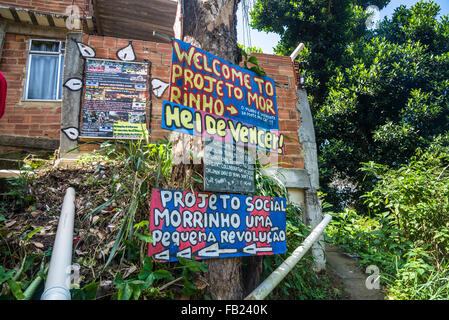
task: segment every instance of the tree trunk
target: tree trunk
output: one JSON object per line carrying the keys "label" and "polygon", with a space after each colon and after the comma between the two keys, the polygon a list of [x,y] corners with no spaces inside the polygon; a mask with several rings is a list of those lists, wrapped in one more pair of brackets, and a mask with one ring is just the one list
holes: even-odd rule
{"label": "tree trunk", "polygon": [[[182,21],[182,41],[186,42],[222,58],[234,64],[239,64],[241,57],[241,52],[237,45],[237,22],[236,13],[239,0],[184,0],[182,20],[177,17],[177,21]],[[242,258],[207,259],[209,270],[205,275],[208,285],[208,293],[212,298],[221,299],[241,299],[258,285],[262,268],[262,259],[258,257],[245,258],[243,265]],[[186,149],[192,150],[195,155],[200,148],[202,151],[202,139],[180,133],[175,133],[172,138],[174,157],[186,157],[190,152]],[[185,186],[195,172],[202,173],[203,164],[184,164],[173,166],[173,183],[179,187]],[[203,191],[201,185],[194,185],[194,191]],[[182,10],[177,10],[179,15]]]}
{"label": "tree trunk", "polygon": [[237,65],[241,57],[241,53],[237,45],[237,22],[236,13],[239,0],[184,0],[184,14],[183,41],[189,43],[224,59]]}

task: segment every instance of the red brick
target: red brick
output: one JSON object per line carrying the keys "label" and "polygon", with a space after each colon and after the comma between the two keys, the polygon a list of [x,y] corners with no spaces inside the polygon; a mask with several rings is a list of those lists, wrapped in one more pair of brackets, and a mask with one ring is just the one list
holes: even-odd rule
{"label": "red brick", "polygon": [[30,129],[30,126],[27,124],[16,124],[14,128],[20,130],[26,130]]}
{"label": "red brick", "polygon": [[47,121],[47,116],[45,115],[38,115],[34,116],[35,115],[31,116],[31,122],[36,123],[45,123],[46,119]]}
{"label": "red brick", "polygon": [[15,35],[15,41],[20,42],[24,42],[28,39],[27,37],[23,35],[17,35],[19,34]]}
{"label": "red brick", "polygon": [[46,124],[42,124],[38,127],[40,127],[40,129],[45,130],[50,130],[55,131],[56,129],[58,132],[61,126],[58,124],[50,125]]}
{"label": "red brick", "polygon": [[126,47],[129,43],[130,40],[126,39],[117,38],[117,49],[120,49]]}
{"label": "red brick", "polygon": [[30,130],[28,134],[31,136],[42,136],[43,134],[43,130]]}
{"label": "red brick", "polygon": [[157,52],[158,52],[165,55],[171,55],[172,53],[172,48],[170,44],[157,43]]}
{"label": "red brick", "polygon": [[143,43],[143,47],[144,51],[156,51],[157,49],[157,44],[156,42],[144,41]]}
{"label": "red brick", "polygon": [[109,59],[109,49],[106,49],[102,47],[94,47],[96,52],[96,57],[99,58]]}
{"label": "red brick", "polygon": [[117,39],[112,37],[104,37],[104,39],[103,44],[105,48],[115,49],[117,46]]}
{"label": "red brick", "polygon": [[[163,65],[162,59],[163,57],[160,53],[152,52],[150,52],[149,55],[149,59],[152,63],[152,65]],[[171,66],[171,61],[170,59],[170,63],[165,65]]]}
{"label": "red brick", "polygon": [[103,43],[103,39],[104,38],[100,37],[93,36],[89,38],[89,46],[90,46],[95,49],[96,53],[97,51],[97,50],[102,48],[104,47]]}
{"label": "red brick", "polygon": [[61,119],[60,116],[47,116],[46,119],[47,123],[60,123]]}
{"label": "red brick", "polygon": [[22,115],[9,115],[8,120],[9,123],[22,123],[24,120],[24,116]]}

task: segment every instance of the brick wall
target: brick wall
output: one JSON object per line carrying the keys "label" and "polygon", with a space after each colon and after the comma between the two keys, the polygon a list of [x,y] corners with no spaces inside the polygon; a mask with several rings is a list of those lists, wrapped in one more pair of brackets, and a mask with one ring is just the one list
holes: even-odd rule
{"label": "brick wall", "polygon": [[285,155],[280,157],[278,161],[290,164],[291,165],[283,164],[282,167],[304,168],[304,164],[302,152],[302,147],[299,142],[298,131],[300,123],[300,116],[299,112],[296,108],[297,99],[296,90],[296,73],[290,57],[267,54],[253,54],[258,59],[259,65],[263,68],[267,75],[275,80],[276,88],[276,97],[278,109],[279,127],[280,131],[288,138],[285,144]]}
{"label": "brick wall", "polygon": [[28,45],[30,37],[18,34],[6,33],[2,56],[0,63],[0,70],[4,75],[7,81],[8,86],[5,113],[0,120],[0,134],[10,135],[40,137],[56,139],[59,139],[61,112],[61,102],[51,102],[23,101],[24,90],[26,77],[26,67],[28,55]]}
{"label": "brick wall", "polygon": [[[291,165],[281,165],[284,167],[304,168],[301,144],[299,143],[298,132],[300,115],[296,108],[297,97],[296,94],[296,75],[290,57],[286,57],[266,54],[255,54],[260,64],[269,76],[275,80],[276,84],[277,103],[278,107],[280,131],[292,139],[286,141],[286,155],[279,157],[279,162],[289,163]],[[137,61],[150,60],[152,64],[151,72],[152,78],[156,78],[169,83],[171,61],[172,57],[172,49],[170,44],[149,42],[147,41],[133,40],[133,46],[137,57]],[[85,35],[82,41],[96,49],[97,58],[116,59],[116,51],[120,48],[124,47],[129,44],[129,40],[116,38]],[[162,97],[158,98],[153,95],[153,110],[151,126],[152,130],[152,140],[165,137],[173,132],[161,129],[162,100],[168,100],[168,88]]]}
{"label": "brick wall", "polygon": [[[58,139],[60,134],[61,102],[35,102],[23,101],[23,92],[25,84],[28,43],[29,37],[21,35],[7,33],[6,37],[0,67],[8,82],[8,91],[6,113],[0,121],[0,134],[41,137]],[[301,145],[298,141],[299,113],[296,109],[296,86],[295,73],[290,58],[286,57],[264,54],[255,54],[260,64],[271,78],[275,78],[280,131],[292,140],[286,140],[286,154],[280,157],[279,161],[291,164],[282,166],[287,167],[303,168],[303,161]],[[138,61],[149,60],[152,64],[151,72],[153,77],[169,83],[172,50],[170,44],[134,40],[133,45]],[[97,58],[117,59],[116,54],[117,50],[128,45],[129,39],[84,35],[82,41],[96,49]],[[162,100],[168,100],[168,88],[162,97],[158,98],[153,95],[152,107],[153,109],[151,127],[153,141],[168,136],[172,132],[161,129]],[[94,145],[87,145],[80,150],[89,151]]]}
{"label": "brick wall", "polygon": [[90,0],[33,0],[2,0],[0,4],[18,8],[22,8],[40,12],[59,14],[67,15],[66,14],[67,7],[72,5],[72,3],[80,8],[80,14],[89,15],[90,7]]}

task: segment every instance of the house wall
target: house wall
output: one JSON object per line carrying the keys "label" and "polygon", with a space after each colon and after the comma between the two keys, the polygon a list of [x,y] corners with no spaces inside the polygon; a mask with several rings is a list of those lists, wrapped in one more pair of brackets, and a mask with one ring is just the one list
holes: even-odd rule
{"label": "house wall", "polygon": [[6,33],[0,63],[0,70],[4,75],[7,81],[7,95],[5,112],[3,116],[0,120],[0,135],[6,135],[36,137],[52,139],[58,139],[59,135],[61,114],[61,101],[23,101],[26,78],[26,73],[29,45],[30,38],[47,38],[41,36],[37,37],[11,33]]}
{"label": "house wall", "polygon": [[[11,33],[6,33],[0,66],[0,70],[4,73],[8,83],[7,104],[5,114],[0,121],[0,135],[36,137],[51,139],[59,139],[61,126],[61,102],[32,102],[23,100],[26,75],[29,39],[37,37]],[[282,163],[282,167],[304,168],[304,162],[302,148],[298,138],[298,131],[300,124],[300,115],[296,107],[297,102],[296,89],[296,75],[290,58],[286,57],[266,54],[254,54],[267,74],[275,80],[280,131],[287,137],[285,148],[286,154],[279,157],[278,161]],[[151,77],[159,79],[165,82],[169,82],[172,53],[171,44],[137,40],[133,40],[133,45],[138,61],[151,60]],[[84,34],[82,41],[95,49],[97,58],[116,59],[116,51],[128,45],[130,39],[124,39],[90,35]],[[153,94],[152,99],[151,133],[154,141],[161,138],[168,137],[172,132],[161,128],[162,100],[168,100],[168,88],[162,97],[158,98]],[[95,147],[94,143],[81,146],[80,151],[90,151]],[[150,113],[150,105],[146,114]]]}

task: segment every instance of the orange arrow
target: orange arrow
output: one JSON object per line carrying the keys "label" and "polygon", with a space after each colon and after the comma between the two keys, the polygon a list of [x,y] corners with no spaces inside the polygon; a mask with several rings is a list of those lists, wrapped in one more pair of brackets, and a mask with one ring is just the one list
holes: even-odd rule
{"label": "orange arrow", "polygon": [[230,115],[233,116],[239,114],[239,111],[234,105],[230,104],[230,105],[226,107],[227,111],[229,111]]}

